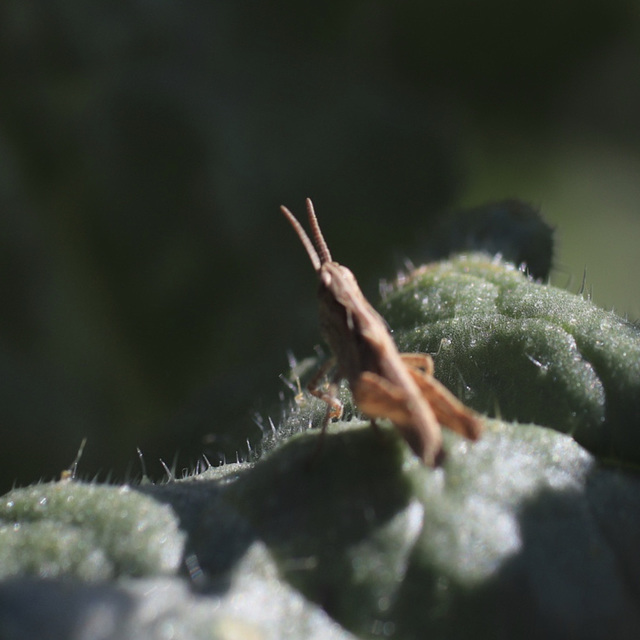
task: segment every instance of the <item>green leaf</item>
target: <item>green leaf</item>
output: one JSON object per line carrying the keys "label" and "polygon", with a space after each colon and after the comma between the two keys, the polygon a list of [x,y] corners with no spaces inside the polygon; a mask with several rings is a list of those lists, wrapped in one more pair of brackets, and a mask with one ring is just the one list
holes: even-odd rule
{"label": "green leaf", "polygon": [[512,266],[489,258],[482,254],[470,254],[424,267],[412,274],[385,299],[381,310],[395,331],[396,340],[402,350],[435,353],[436,376],[471,406],[481,412],[523,422],[532,422],[568,433],[596,455],[623,463],[640,464],[640,332],[637,327],[575,295],[551,286],[534,282]]}
{"label": "green leaf", "polygon": [[228,490],[229,502],[249,522],[255,538],[265,542],[277,560],[281,576],[353,632],[365,638],[384,633],[400,638],[431,637],[438,638],[529,637],[533,627],[544,637],[562,637],[571,630],[575,637],[597,637],[608,631],[615,637],[639,624],[640,564],[633,547],[640,534],[640,477],[602,466],[568,436],[538,426],[489,422],[483,439],[473,444],[447,432],[444,467],[434,470],[422,466],[391,428],[378,435],[364,423],[335,424],[319,457],[309,462],[317,444],[315,433],[296,436],[244,474]]}
{"label": "green leaf", "polygon": [[52,484],[42,484],[9,492],[0,501],[0,578],[33,575],[45,578],[73,576],[86,580],[101,580],[122,575],[150,575],[175,573],[182,559],[184,536],[178,529],[177,520],[170,509],[128,487],[111,487],[65,481]]}

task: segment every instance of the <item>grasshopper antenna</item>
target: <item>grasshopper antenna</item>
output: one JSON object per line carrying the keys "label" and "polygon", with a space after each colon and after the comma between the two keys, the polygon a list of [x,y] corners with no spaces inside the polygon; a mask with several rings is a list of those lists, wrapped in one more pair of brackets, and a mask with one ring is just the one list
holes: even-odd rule
{"label": "grasshopper antenna", "polygon": [[309,221],[311,226],[316,247],[318,248],[321,265],[322,264],[332,261],[331,255],[325,240],[320,229],[311,199],[307,197],[306,203]]}
{"label": "grasshopper antenna", "polygon": [[[281,210],[294,229],[302,243],[310,258],[315,272],[319,271],[323,262],[319,256],[313,244],[302,226],[294,216],[289,209],[282,205]],[[315,236],[315,228],[314,230],[314,238]]]}

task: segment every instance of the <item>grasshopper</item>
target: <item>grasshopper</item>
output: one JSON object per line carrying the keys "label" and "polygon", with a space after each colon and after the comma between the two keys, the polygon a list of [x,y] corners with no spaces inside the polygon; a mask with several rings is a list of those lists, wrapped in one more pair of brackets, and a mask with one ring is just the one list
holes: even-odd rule
{"label": "grasshopper", "polygon": [[[377,418],[389,419],[419,458],[427,465],[435,466],[442,458],[442,437],[440,423],[471,440],[478,439],[482,429],[481,420],[433,377],[433,361],[430,355],[422,353],[400,353],[383,318],[365,298],[352,272],[333,260],[319,226],[311,200],[307,198],[306,203],[313,242],[293,214],[283,205],[281,210],[295,230],[307,253],[319,279],[319,311],[321,332],[334,356],[320,368],[308,385],[309,392],[327,404],[321,434],[325,432],[330,420],[342,416],[342,405],[337,396],[338,383],[343,377],[347,379],[356,405],[375,427]],[[327,387],[320,387],[320,381],[334,368]]]}

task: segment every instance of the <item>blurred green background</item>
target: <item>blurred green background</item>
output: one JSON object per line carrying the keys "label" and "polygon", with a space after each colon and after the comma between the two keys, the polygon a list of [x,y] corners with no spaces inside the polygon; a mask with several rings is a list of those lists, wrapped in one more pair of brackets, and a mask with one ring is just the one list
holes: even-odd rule
{"label": "blurred green background", "polygon": [[406,256],[416,261],[426,249],[434,216],[514,195],[535,204],[558,232],[553,282],[577,292],[584,277],[595,302],[636,320],[640,315],[640,119],[640,7],[632,0],[510,2],[432,1],[248,2],[244,0],[143,1],[3,0],[0,12],[0,489],[56,476],[72,462],[83,437],[88,438],[79,474],[117,479],[141,474],[135,447],[141,447],[151,477],[161,477],[160,457],[180,473],[205,452],[214,463],[261,437],[253,414],[277,416],[278,395],[287,391],[277,375],[287,369],[287,349],[303,358],[319,340],[315,311],[315,281],[307,257],[277,208],[282,202],[302,216],[304,196],[312,196],[334,257],[353,269],[368,295],[376,299],[378,278],[391,278]]}

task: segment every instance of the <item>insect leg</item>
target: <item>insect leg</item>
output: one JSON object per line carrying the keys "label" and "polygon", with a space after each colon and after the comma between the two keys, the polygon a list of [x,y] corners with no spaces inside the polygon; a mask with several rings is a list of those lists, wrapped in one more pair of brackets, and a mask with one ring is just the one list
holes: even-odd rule
{"label": "insect leg", "polygon": [[482,431],[482,424],[478,417],[457,398],[441,383],[430,375],[426,375],[417,369],[409,368],[409,372],[419,388],[424,398],[431,406],[439,422],[450,429],[472,440],[478,440]]}
{"label": "insect leg", "polygon": [[332,378],[327,389],[322,388],[320,384],[321,381],[336,363],[336,358],[331,358],[321,366],[311,379],[307,386],[308,391],[314,396],[318,398],[327,404],[327,410],[322,425],[323,433],[331,419],[338,419],[342,416],[343,406],[337,396],[337,383],[341,377],[337,371]]}
{"label": "insect leg", "polygon": [[325,435],[329,422],[334,418],[338,419],[342,416],[343,406],[337,396],[338,388],[338,382],[342,376],[339,370],[336,370],[331,379],[326,391],[322,390],[319,385],[320,381],[326,374],[336,363],[335,358],[331,358],[330,360],[323,364],[313,377],[307,386],[307,388],[311,394],[325,402],[327,407],[321,426],[321,430],[313,453],[308,463],[309,468],[313,465],[323,447]]}

